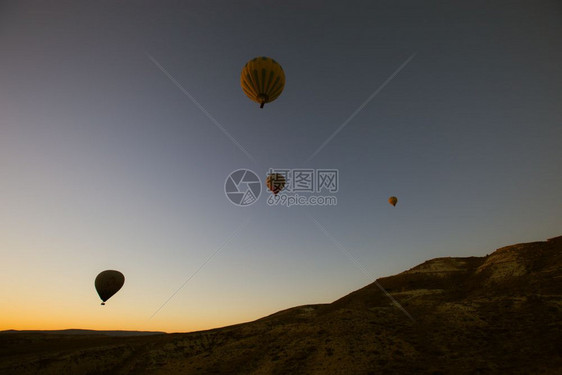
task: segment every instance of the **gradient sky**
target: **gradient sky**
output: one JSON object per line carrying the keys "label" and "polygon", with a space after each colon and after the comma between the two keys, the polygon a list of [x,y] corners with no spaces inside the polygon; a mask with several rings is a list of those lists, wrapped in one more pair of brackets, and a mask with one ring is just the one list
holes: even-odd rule
{"label": "gradient sky", "polygon": [[[65,329],[69,328],[192,331],[248,321],[300,304],[328,303],[383,276],[399,273],[431,258],[446,256],[482,256],[508,244],[542,240],[562,234],[562,8],[559,1],[306,1],[259,1],[217,1],[1,2],[0,11],[0,329]],[[336,207],[268,207],[265,192],[255,205],[237,208],[223,194],[226,176],[238,168],[250,168],[264,178],[268,168],[338,168],[340,183]],[[261,110],[240,89],[240,70],[249,59],[263,55],[272,57],[282,65],[288,79],[282,96]],[[102,308],[92,282],[105,269],[118,269],[127,277],[123,289]],[[150,55],[258,161],[252,161],[150,59]],[[306,160],[411,56],[415,57],[310,161]],[[386,202],[391,194],[400,198],[396,208]],[[211,257],[204,267],[179,289]]]}

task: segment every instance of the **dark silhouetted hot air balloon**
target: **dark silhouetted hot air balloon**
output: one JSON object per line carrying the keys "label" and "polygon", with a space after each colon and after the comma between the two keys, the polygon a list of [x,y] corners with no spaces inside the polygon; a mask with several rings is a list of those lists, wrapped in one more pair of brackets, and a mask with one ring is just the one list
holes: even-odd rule
{"label": "dark silhouetted hot air balloon", "polygon": [[243,68],[241,74],[241,85],[244,92],[250,99],[260,104],[260,108],[263,108],[264,104],[271,102],[277,98],[282,93],[285,83],[285,76],[282,67],[274,60],[268,57],[257,57],[247,62]]}
{"label": "dark silhouetted hot air balloon", "polygon": [[388,200],[388,202],[394,206],[396,206],[398,200],[397,197],[393,196],[391,196]]}
{"label": "dark silhouetted hot air balloon", "polygon": [[121,289],[124,284],[125,279],[124,276],[121,272],[113,270],[107,270],[102,272],[96,277],[95,282],[95,287],[102,301],[101,305],[105,305],[105,302]]}
{"label": "dark silhouetted hot air balloon", "polygon": [[281,174],[276,173],[272,173],[268,175],[266,180],[266,184],[269,190],[275,195],[276,195],[281,191],[282,191],[286,183],[286,181],[285,177]]}

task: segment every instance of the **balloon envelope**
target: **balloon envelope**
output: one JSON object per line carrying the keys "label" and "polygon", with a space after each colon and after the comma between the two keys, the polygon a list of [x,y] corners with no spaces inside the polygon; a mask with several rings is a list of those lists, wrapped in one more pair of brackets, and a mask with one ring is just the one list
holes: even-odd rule
{"label": "balloon envelope", "polygon": [[113,270],[107,270],[102,272],[96,277],[95,282],[95,287],[99,295],[103,302],[102,305],[110,298],[121,289],[124,284],[125,279],[123,274],[121,272]]}
{"label": "balloon envelope", "polygon": [[281,174],[275,173],[271,173],[273,174],[269,174],[266,180],[266,184],[268,188],[273,194],[277,195],[284,187],[286,183],[286,181],[285,177]]}
{"label": "balloon envelope", "polygon": [[285,83],[285,76],[282,67],[274,60],[268,57],[262,56],[248,61],[241,71],[241,86],[245,94],[252,100],[260,104],[260,108],[263,108],[264,104],[273,101],[282,93]]}
{"label": "balloon envelope", "polygon": [[393,196],[391,196],[388,200],[388,202],[394,206],[396,206],[398,200],[397,197]]}

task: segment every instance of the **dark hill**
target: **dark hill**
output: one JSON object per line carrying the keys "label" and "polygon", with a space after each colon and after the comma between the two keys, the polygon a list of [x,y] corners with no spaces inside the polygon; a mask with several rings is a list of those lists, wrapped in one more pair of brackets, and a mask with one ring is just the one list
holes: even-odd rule
{"label": "dark hill", "polygon": [[[562,236],[545,241],[513,245],[499,249],[487,257],[441,258],[430,260],[397,275],[376,280],[412,317],[413,321],[374,283],[352,293],[330,304],[301,306],[279,312],[253,322],[203,332],[135,337],[103,337],[63,336],[55,343],[44,335],[36,338],[31,346],[23,333],[20,341],[13,339],[20,334],[0,334],[0,374],[58,374],[62,373],[95,374],[377,374],[562,374]],[[65,344],[74,341],[74,346]]]}
{"label": "dark hill", "polygon": [[107,331],[97,330],[75,329],[67,329],[63,330],[12,330],[0,331],[0,334],[12,333],[13,334],[34,334],[32,333],[41,334],[68,335],[94,335],[117,336],[142,336],[160,334],[165,334],[165,332],[157,331],[127,331],[119,330]]}

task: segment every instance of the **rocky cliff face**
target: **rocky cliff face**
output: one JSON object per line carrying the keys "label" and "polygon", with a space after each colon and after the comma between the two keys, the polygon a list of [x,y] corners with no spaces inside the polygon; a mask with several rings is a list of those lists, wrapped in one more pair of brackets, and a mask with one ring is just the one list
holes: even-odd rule
{"label": "rocky cliff face", "polygon": [[78,338],[60,337],[56,343],[41,336],[28,337],[14,335],[7,341],[6,335],[0,335],[0,374],[106,373],[123,374],[361,374],[396,373],[453,374],[528,374],[533,373],[562,374],[562,236],[547,241],[513,245],[499,249],[486,257],[436,258],[395,276],[376,280],[413,319],[413,321],[374,283],[350,294],[330,304],[302,306],[282,311],[254,322],[204,332],[125,338]]}

